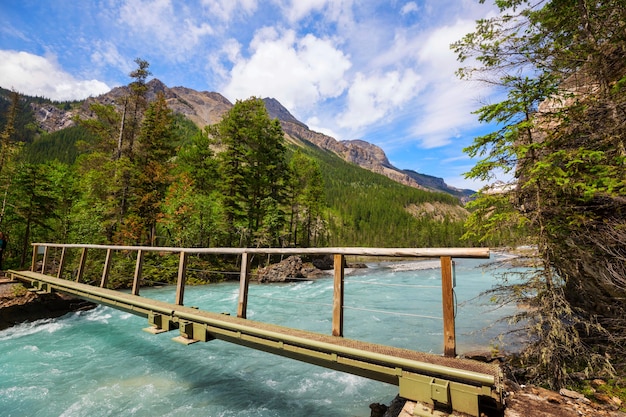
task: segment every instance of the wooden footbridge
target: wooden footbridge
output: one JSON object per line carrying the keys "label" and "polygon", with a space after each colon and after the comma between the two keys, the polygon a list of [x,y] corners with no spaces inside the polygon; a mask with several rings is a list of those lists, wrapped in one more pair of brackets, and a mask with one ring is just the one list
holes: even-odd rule
{"label": "wooden footbridge", "polygon": [[[166,332],[178,329],[180,335],[173,339],[186,344],[217,339],[399,386],[400,397],[430,405],[431,410],[425,412],[416,407],[416,415],[431,415],[434,409],[451,410],[477,416],[486,411],[500,413],[503,408],[502,372],[498,365],[457,358],[454,325],[453,279],[453,258],[489,258],[489,250],[480,248],[449,248],[435,249],[327,248],[286,249],[270,248],[179,248],[38,243],[34,245],[31,271],[8,271],[12,278],[26,283],[32,291],[65,293],[147,318],[149,326],[146,330],[152,333]],[[441,258],[444,335],[444,356],[343,338],[344,282],[345,257],[350,255],[413,258]],[[246,319],[250,273],[250,260],[253,255],[334,255],[334,286],[332,310],[332,332],[328,335],[259,322]],[[183,305],[188,256],[194,254],[235,255],[241,258],[240,282],[237,317],[201,310]],[[178,271],[175,298],[172,303],[155,300],[140,296],[143,260],[146,252],[175,253],[179,255]],[[136,264],[131,293],[106,289],[113,258],[112,254],[117,251],[136,252]],[[103,269],[99,286],[82,283],[88,254],[95,251],[105,252]],[[80,251],[78,266],[72,280],[62,279],[69,251]],[[46,274],[52,249],[61,252],[56,271],[56,277]]]}

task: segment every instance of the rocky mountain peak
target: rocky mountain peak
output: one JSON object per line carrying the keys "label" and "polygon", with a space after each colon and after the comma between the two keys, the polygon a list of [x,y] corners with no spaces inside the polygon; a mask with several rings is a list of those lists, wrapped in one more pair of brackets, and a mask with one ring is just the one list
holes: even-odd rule
{"label": "rocky mountain peak", "polygon": [[378,146],[362,140],[345,140],[339,142],[347,148],[347,154],[345,155],[345,159],[356,164],[364,167],[381,165],[384,167],[392,167],[384,151]]}
{"label": "rocky mountain peak", "polygon": [[295,118],[279,101],[274,98],[264,98],[263,100],[266,108],[269,115],[272,119],[276,118],[281,121],[295,124],[300,126],[308,130],[308,126]]}
{"label": "rocky mountain peak", "polygon": [[[276,98],[263,98],[269,117],[278,119],[286,135],[295,143],[309,143],[334,153],[347,161],[406,185],[427,190],[448,192],[464,200],[474,192],[470,190],[460,190],[448,186],[442,179],[394,167],[389,161],[385,153],[380,147],[362,140],[351,140],[339,141],[327,135],[310,130],[307,125],[296,119]],[[199,91],[184,87],[168,87],[155,77],[145,84],[148,86],[147,99],[152,101],[159,93],[163,93],[171,110],[184,115],[201,128],[218,123],[234,104],[217,92]],[[78,110],[62,110],[50,104],[44,105],[32,104],[38,122],[43,129],[50,132],[71,126],[75,123],[73,119],[76,115],[86,118],[93,117],[89,108],[91,103],[111,104],[121,108],[129,92],[127,85],[114,88],[109,92],[97,97],[91,97],[85,100]]]}

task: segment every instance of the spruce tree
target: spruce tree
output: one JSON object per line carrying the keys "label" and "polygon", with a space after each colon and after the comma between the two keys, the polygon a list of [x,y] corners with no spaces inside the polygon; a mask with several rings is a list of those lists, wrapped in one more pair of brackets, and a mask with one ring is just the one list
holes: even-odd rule
{"label": "spruce tree", "polygon": [[[211,127],[210,132],[212,138],[223,150],[217,155],[221,182],[220,186],[223,193],[223,205],[229,245],[262,244],[254,241],[255,234],[265,228],[265,235],[269,234],[270,238],[263,237],[263,243],[278,244],[284,221],[284,206],[286,202],[285,187],[288,176],[283,133],[278,120],[270,120],[262,99],[253,98],[243,101],[238,101],[218,124]],[[271,223],[267,220],[270,210],[273,214]]]}

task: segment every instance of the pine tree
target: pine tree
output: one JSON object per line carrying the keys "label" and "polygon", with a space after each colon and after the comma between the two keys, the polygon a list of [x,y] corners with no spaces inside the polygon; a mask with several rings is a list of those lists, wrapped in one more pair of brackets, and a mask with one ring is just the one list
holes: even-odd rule
{"label": "pine tree", "polygon": [[[324,193],[324,183],[319,165],[316,161],[304,155],[301,151],[297,150],[292,157],[289,164],[291,172],[290,185],[291,209],[290,230],[293,245],[301,245],[305,247],[319,245],[317,238],[323,235],[323,222],[322,217],[325,198]],[[298,239],[299,230],[303,239]]]}
{"label": "pine tree", "polygon": [[161,211],[161,205],[164,199],[167,189],[171,182],[171,159],[175,154],[174,139],[174,129],[172,112],[168,107],[163,94],[158,94],[156,100],[151,103],[146,112],[138,139],[137,154],[135,158],[135,164],[142,168],[137,171],[132,188],[136,206],[130,208],[137,213],[144,225],[144,230],[148,237],[147,240],[151,246],[156,244],[156,224]]}
{"label": "pine tree", "polygon": [[[270,120],[262,100],[257,98],[252,98],[245,101],[238,101],[219,123],[211,127],[210,135],[224,150],[218,154],[219,170],[223,195],[223,205],[229,245],[246,245],[252,242],[254,234],[266,227],[272,244],[278,244],[282,227],[284,223],[285,186],[288,176],[288,171],[285,157],[284,136],[278,120]],[[271,225],[266,222],[269,209],[274,212]],[[263,237],[264,242],[269,241]]]}

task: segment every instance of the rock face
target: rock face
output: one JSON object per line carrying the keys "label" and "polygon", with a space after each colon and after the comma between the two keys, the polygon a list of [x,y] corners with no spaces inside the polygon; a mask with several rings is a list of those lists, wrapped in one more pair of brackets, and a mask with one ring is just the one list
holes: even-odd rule
{"label": "rock face", "polygon": [[308,130],[308,126],[298,120],[277,100],[273,98],[265,98],[263,100],[265,104],[266,109],[271,119],[278,119],[282,122],[286,122],[294,124]]}
{"label": "rock face", "polygon": [[285,282],[299,281],[305,279],[313,279],[325,274],[323,272],[315,267],[304,264],[302,260],[299,256],[290,256],[290,257],[276,264],[260,269],[257,274],[258,281],[262,283]]}
{"label": "rock face", "polygon": [[70,111],[64,111],[53,105],[49,104],[42,105],[40,104],[31,103],[31,107],[33,110],[35,118],[41,128],[47,132],[52,132],[73,126],[75,123],[73,118],[76,112]]}
{"label": "rock face", "polygon": [[422,174],[409,170],[401,170],[392,165],[381,148],[375,145],[362,140],[352,140],[338,141],[331,137],[318,132],[311,131],[306,125],[298,121],[276,100],[266,98],[264,101],[271,117],[279,119],[284,132],[295,142],[300,141],[306,141],[320,148],[331,151],[347,161],[379,174],[386,176],[395,181],[408,186],[430,191],[438,191],[448,193],[457,197],[462,201],[467,201],[474,191],[470,190],[461,190],[447,185],[442,178]]}
{"label": "rock face", "polygon": [[94,308],[95,304],[59,293],[38,294],[26,291],[22,285],[2,279],[0,281],[0,330],[2,330],[23,322],[49,318],[53,318],[61,316],[69,312]]}
{"label": "rock face", "polygon": [[343,155],[345,160],[356,164],[363,167],[368,167],[375,168],[379,166],[388,167],[392,167],[383,150],[379,147],[362,140],[348,140],[346,141],[341,141],[340,144],[344,145],[346,150]]}
{"label": "rock face", "polygon": [[[205,126],[219,122],[225,113],[232,107],[232,103],[220,94],[213,92],[201,92],[183,87],[177,87],[169,88],[156,78],[147,83],[148,90],[147,99],[152,102],[160,92],[164,95],[170,109],[176,113],[183,114],[201,128]],[[73,118],[77,115],[83,118],[94,117],[89,106],[94,103],[98,103],[106,105],[113,105],[121,109],[124,104],[124,99],[129,93],[128,87],[124,86],[115,88],[103,95],[86,99],[78,110],[64,111],[50,104],[41,105],[33,103],[32,105],[36,119],[42,129],[51,132],[75,125]]]}

